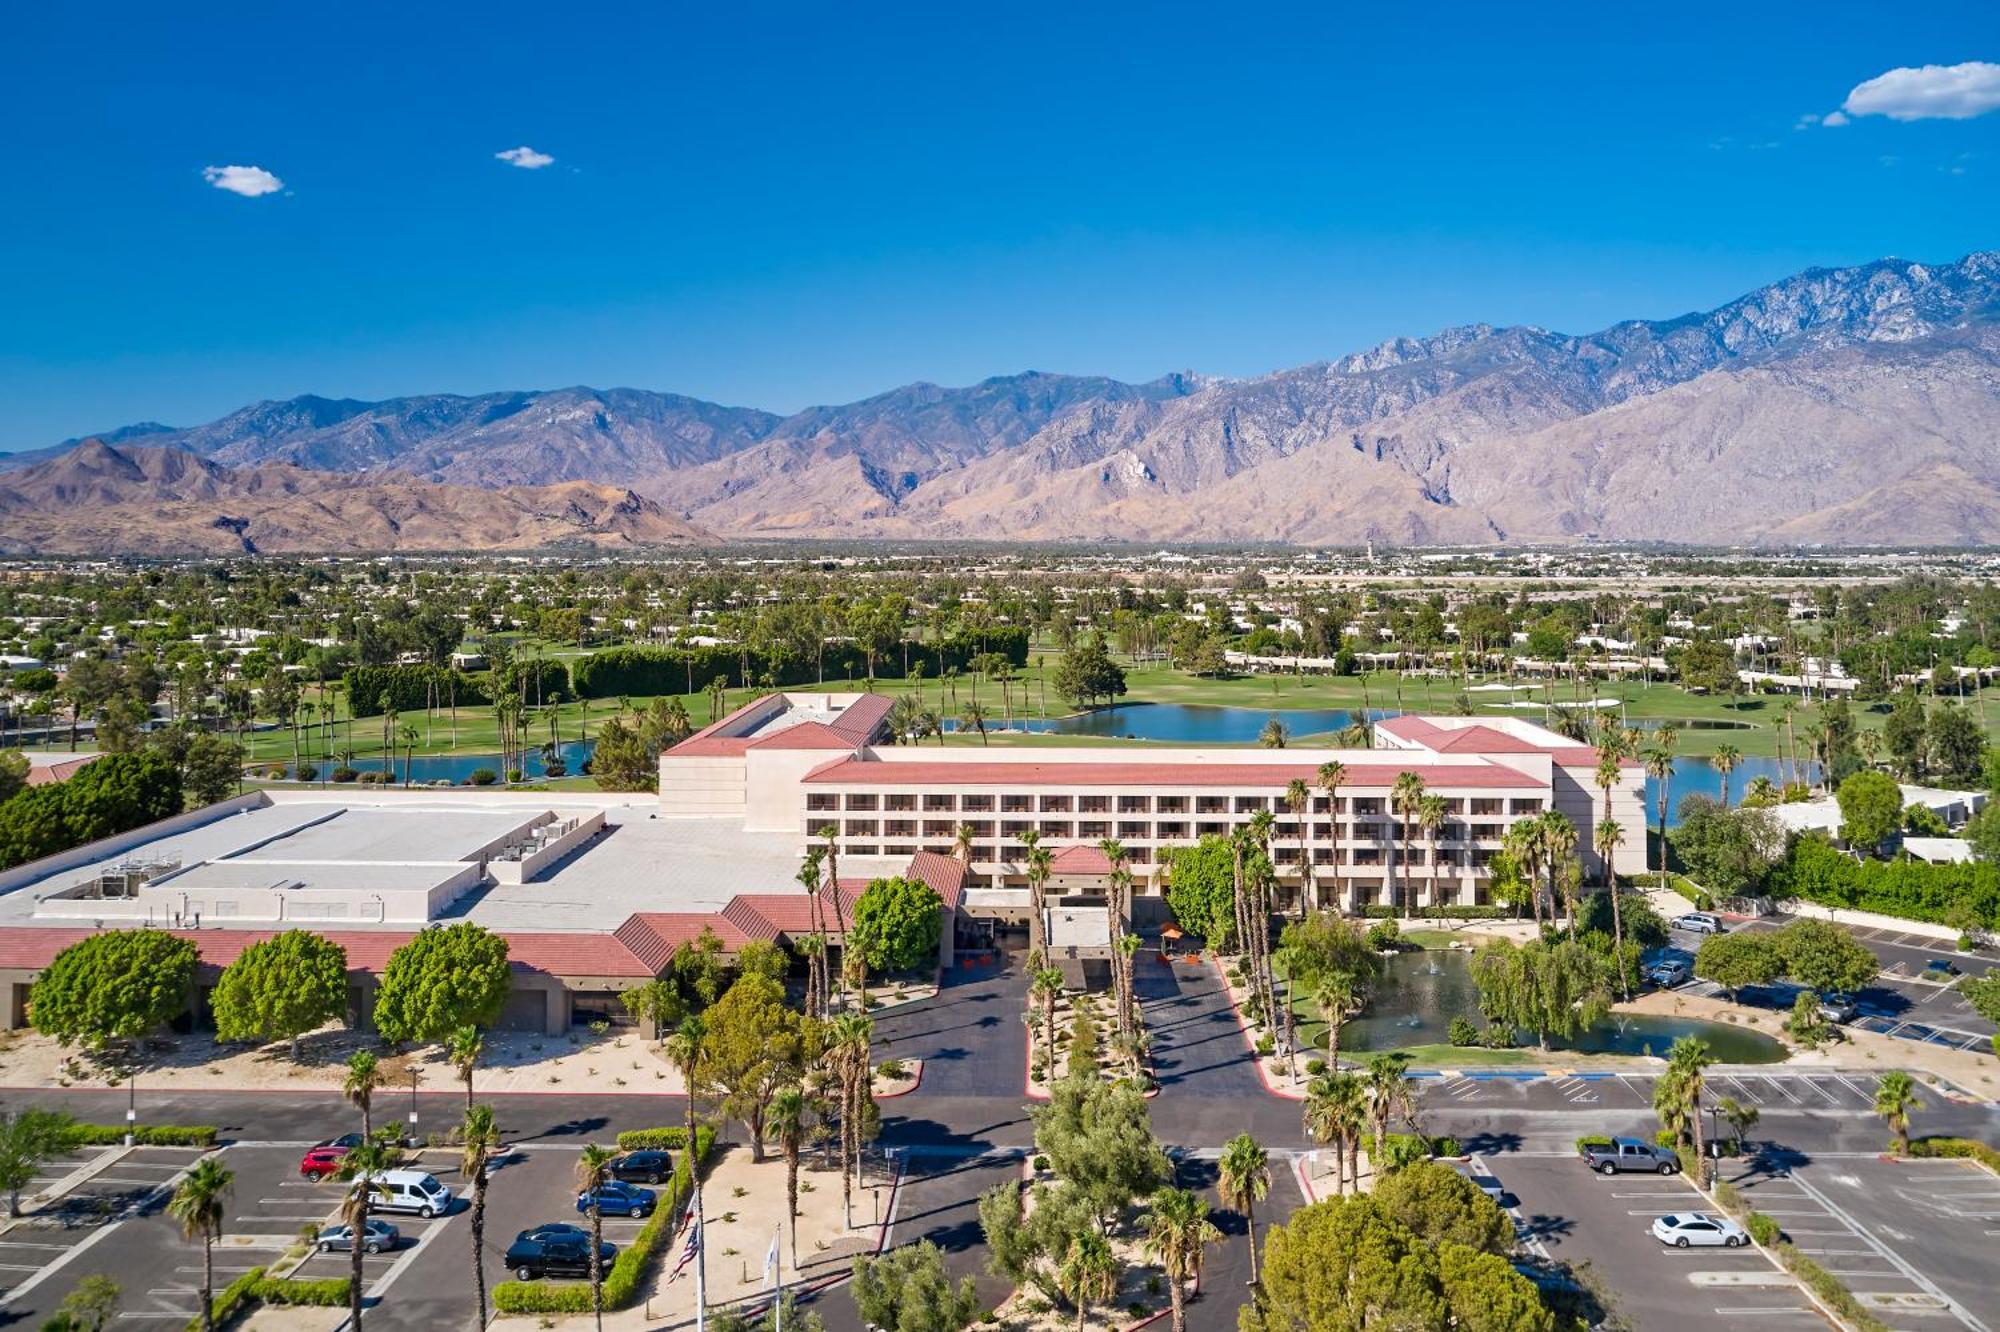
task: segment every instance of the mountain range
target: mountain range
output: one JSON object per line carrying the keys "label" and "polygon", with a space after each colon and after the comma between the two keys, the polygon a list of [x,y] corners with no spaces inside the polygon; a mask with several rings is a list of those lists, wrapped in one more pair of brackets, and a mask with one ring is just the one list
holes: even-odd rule
{"label": "mountain range", "polygon": [[1846,269],[1810,269],[1705,312],[1577,334],[1473,324],[1247,380],[1182,373],[1140,384],[1043,372],[997,377],[963,389],[914,384],[859,402],[781,415],[644,390],[587,388],[363,401],[305,397],[257,404],[192,429],[142,424],[0,461],[0,549],[131,550],[125,510],[145,510],[147,553],[252,545],[258,550],[502,548],[569,540],[638,545],[753,537],[851,537],[1436,544],[1616,540],[1717,544],[1988,544],[2000,536],[2000,253],[1978,253],[1942,266],[1888,259]]}

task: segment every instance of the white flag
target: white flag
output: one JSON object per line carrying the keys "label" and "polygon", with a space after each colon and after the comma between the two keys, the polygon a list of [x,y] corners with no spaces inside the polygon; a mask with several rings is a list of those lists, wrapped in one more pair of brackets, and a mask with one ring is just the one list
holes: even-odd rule
{"label": "white flag", "polygon": [[774,1235],[767,1253],[763,1274],[767,1283],[773,1281],[775,1277],[781,1274],[780,1263],[779,1231],[774,1231]]}

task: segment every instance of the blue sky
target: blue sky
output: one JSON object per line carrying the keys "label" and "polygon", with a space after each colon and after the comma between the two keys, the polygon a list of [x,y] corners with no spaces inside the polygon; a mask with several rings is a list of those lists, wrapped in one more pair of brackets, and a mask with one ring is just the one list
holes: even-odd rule
{"label": "blue sky", "polygon": [[1915,75],[1870,86],[1844,124],[1811,123],[1890,70],[2000,60],[2000,5],[1976,3],[1682,5],[1671,10],[1592,5],[1308,6],[291,5],[19,6],[0,54],[0,448],[31,447],[145,418],[191,425],[258,398],[630,384],[780,410],[852,399],[918,378],[954,384],[1029,368],[1146,378],[1177,368],[1250,375],[1461,322],[1529,322],[1571,331],[1709,306],[1795,269],[1893,254],[1941,261],[2000,244],[2000,111],[1982,66],[1942,88]]}

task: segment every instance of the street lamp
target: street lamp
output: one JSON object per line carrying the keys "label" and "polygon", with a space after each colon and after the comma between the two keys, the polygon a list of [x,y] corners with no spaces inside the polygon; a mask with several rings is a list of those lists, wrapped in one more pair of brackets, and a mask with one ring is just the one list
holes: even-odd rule
{"label": "street lamp", "polygon": [[418,1120],[417,1099],[419,1072],[413,1065],[410,1072],[411,1082],[411,1092],[410,1109],[408,1113],[408,1137],[410,1145],[414,1148],[418,1142]]}
{"label": "street lamp", "polygon": [[128,1069],[128,1108],[126,1112],[126,1130],[124,1138],[124,1144],[128,1149],[135,1144],[136,1122],[136,1069]]}

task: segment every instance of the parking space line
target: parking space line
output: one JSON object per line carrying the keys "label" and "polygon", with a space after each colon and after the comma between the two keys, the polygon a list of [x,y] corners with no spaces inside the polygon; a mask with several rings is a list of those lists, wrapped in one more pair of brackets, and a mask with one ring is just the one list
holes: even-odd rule
{"label": "parking space line", "polygon": [[40,1270],[40,1264],[26,1265],[0,1263],[0,1271],[36,1272]]}
{"label": "parking space line", "polygon": [[[1987,1325],[1947,1295],[1924,1275],[1864,1228],[1828,1197],[1802,1177],[1795,1173],[1789,1176],[1802,1190],[1819,1202],[1827,1214],[1846,1225],[1881,1258],[1891,1264],[1901,1276],[1921,1291],[1934,1297],[1966,1326],[1976,1332],[1991,1332]],[[1864,1272],[1855,1275],[1881,1276],[1885,1274]]]}
{"label": "parking space line", "polygon": [[1776,1091],[1792,1104],[1803,1104],[1802,1100],[1785,1087],[1778,1079],[1765,1075],[1763,1079],[1767,1086]]}

